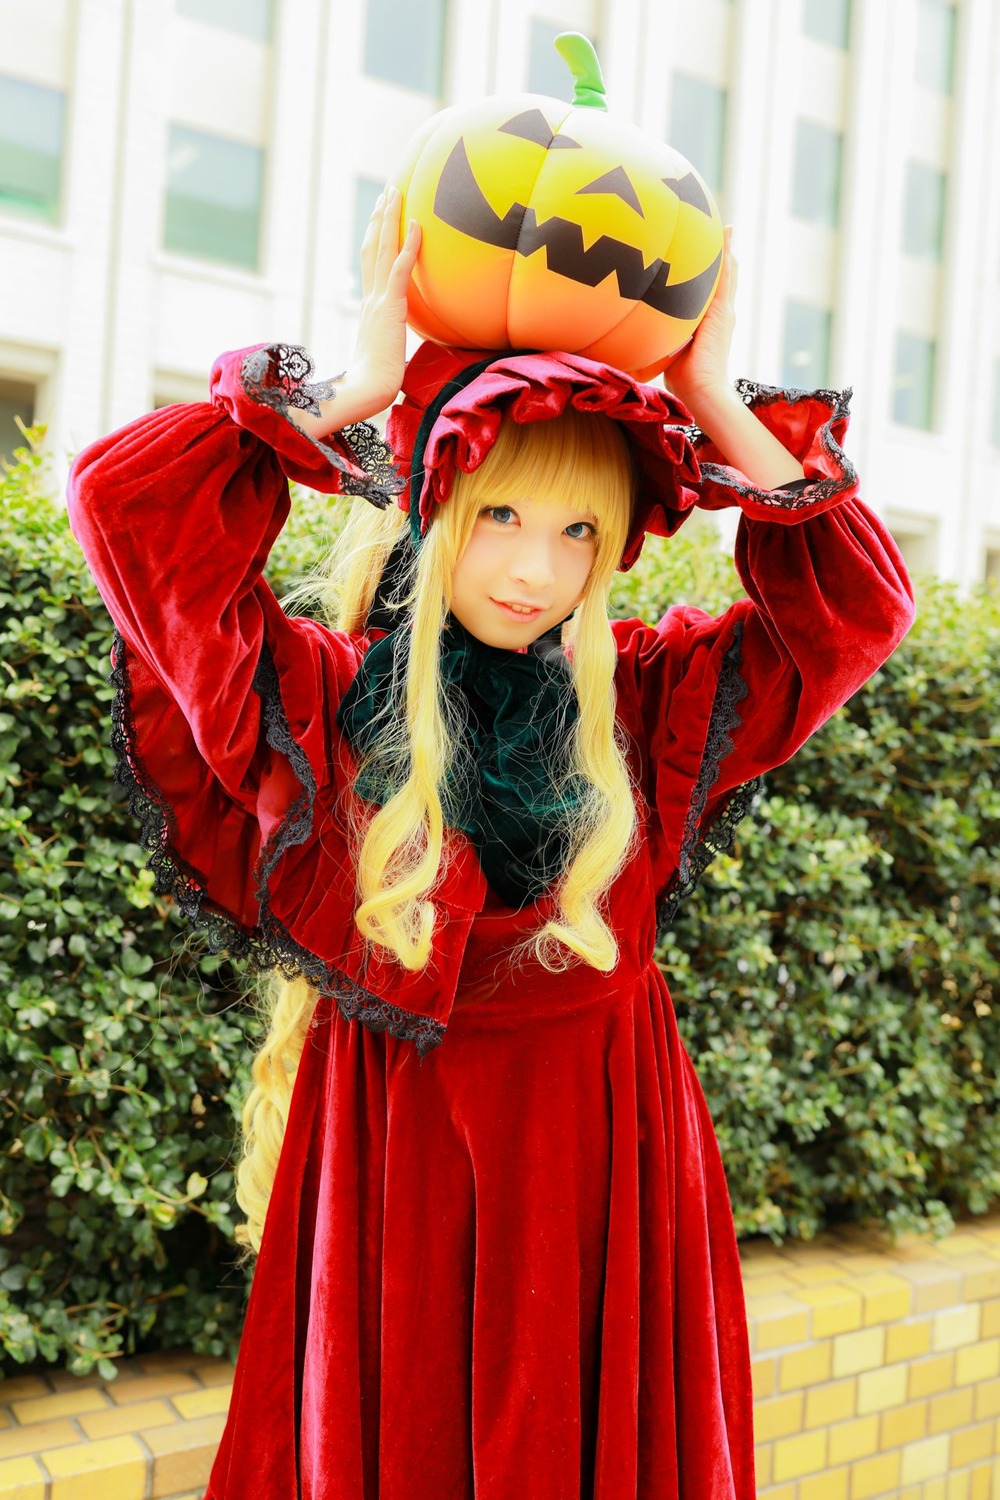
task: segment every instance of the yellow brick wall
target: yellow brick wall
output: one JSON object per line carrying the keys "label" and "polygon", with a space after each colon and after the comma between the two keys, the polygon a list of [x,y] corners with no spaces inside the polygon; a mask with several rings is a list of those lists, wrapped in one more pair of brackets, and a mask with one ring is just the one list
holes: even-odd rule
{"label": "yellow brick wall", "polygon": [[770,1500],[1000,1500],[1000,1219],[968,1224],[941,1242],[914,1241],[894,1248],[855,1228],[825,1235],[808,1245],[744,1247],[743,1264],[753,1358],[759,1498]]}
{"label": "yellow brick wall", "polygon": [[[742,1252],[754,1372],[759,1498],[774,1500],[1000,1500],[1000,1222],[1000,1218],[969,1225],[936,1245],[921,1241],[891,1249],[875,1237],[851,1229],[780,1249],[752,1244]],[[232,1369],[223,1362],[177,1352],[125,1361],[117,1381],[79,1380],[58,1371],[0,1382],[0,1500],[199,1500],[219,1441],[230,1396]]]}

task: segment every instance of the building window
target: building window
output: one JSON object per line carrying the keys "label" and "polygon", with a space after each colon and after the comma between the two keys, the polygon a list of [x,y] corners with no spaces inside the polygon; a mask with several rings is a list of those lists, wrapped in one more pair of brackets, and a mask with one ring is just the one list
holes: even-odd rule
{"label": "building window", "polygon": [[62,92],[12,77],[0,76],[0,209],[55,223],[59,216],[65,104],[65,96]]}
{"label": "building window", "polygon": [[692,163],[714,193],[722,189],[726,112],[726,91],[698,78],[675,72],[673,79],[669,143]]}
{"label": "building window", "polygon": [[803,30],[806,35],[814,39],[845,50],[849,47],[849,37],[851,6],[850,0],[803,0]]}
{"label": "building window", "polygon": [[798,218],[810,223],[832,228],[838,226],[842,153],[842,135],[829,127],[800,118],[797,122],[792,197],[792,212]]}
{"label": "building window", "polygon": [[907,165],[903,243],[906,253],[934,261],[940,261],[942,257],[945,210],[946,178],[944,173],[923,163],[910,160]]}
{"label": "building window", "polygon": [[34,386],[25,383],[0,379],[0,465],[5,460],[13,461],[14,449],[25,446],[25,440],[17,419],[27,427],[31,426],[35,419],[36,392]]}
{"label": "building window", "polygon": [[946,0],[918,0],[918,16],[915,67],[915,75],[918,82],[941,93],[950,94],[953,88],[956,18],[955,6]]}
{"label": "building window", "polygon": [[270,42],[272,29],[272,0],[175,0],[177,13],[220,28],[241,34],[262,42]]}
{"label": "building window", "polygon": [[936,346],[934,341],[908,332],[900,331],[897,335],[892,411],[893,419],[903,425],[930,431],[933,424],[933,400]]}
{"label": "building window", "polygon": [[832,317],[829,309],[796,301],[786,301],[783,352],[783,383],[788,386],[806,389],[825,388],[829,383],[829,367]]}
{"label": "building window", "polygon": [[262,149],[174,124],[170,128],[164,243],[169,251],[253,270],[257,269],[263,161]]}
{"label": "building window", "polygon": [[364,58],[364,71],[371,76],[436,97],[441,94],[445,27],[445,0],[408,0],[402,5],[399,0],[367,0]]}
{"label": "building window", "polygon": [[361,248],[367,226],[376,202],[385,185],[381,180],[365,177],[358,177],[355,182],[353,234],[352,284],[354,295],[360,298],[362,289],[360,260]]}
{"label": "building window", "polygon": [[547,21],[534,18],[530,22],[528,79],[527,84],[528,90],[569,102],[573,99],[574,85],[569,68],[554,46],[555,38],[568,29],[565,25],[555,25]]}

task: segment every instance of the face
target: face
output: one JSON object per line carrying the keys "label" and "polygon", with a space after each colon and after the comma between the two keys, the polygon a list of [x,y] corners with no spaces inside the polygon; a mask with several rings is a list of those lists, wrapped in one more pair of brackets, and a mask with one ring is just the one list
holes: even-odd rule
{"label": "face", "polygon": [[581,600],[597,552],[597,520],[593,514],[560,500],[526,498],[492,506],[485,504],[479,508],[468,545],[453,571],[451,611],[461,624],[484,644],[513,650],[525,647],[570,615]]}

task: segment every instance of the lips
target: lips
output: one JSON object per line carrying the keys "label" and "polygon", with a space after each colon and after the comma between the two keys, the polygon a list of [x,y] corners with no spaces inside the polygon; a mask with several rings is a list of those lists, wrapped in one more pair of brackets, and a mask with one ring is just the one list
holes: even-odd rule
{"label": "lips", "polygon": [[543,612],[542,606],[532,606],[493,599],[493,603],[510,617],[516,619],[527,621],[532,619]]}

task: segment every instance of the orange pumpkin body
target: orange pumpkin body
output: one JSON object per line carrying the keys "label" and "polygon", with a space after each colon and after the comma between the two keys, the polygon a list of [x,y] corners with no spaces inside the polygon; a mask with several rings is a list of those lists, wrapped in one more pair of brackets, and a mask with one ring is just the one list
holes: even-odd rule
{"label": "orange pumpkin body", "polygon": [[719,211],[701,179],[681,154],[602,110],[535,95],[521,95],[450,108],[434,116],[417,135],[393,177],[404,198],[402,223],[413,217],[422,225],[422,242],[409,296],[410,325],[421,335],[451,346],[489,349],[551,349],[581,354],[649,378],[689,339],[710,302],[721,268],[723,228]]}

